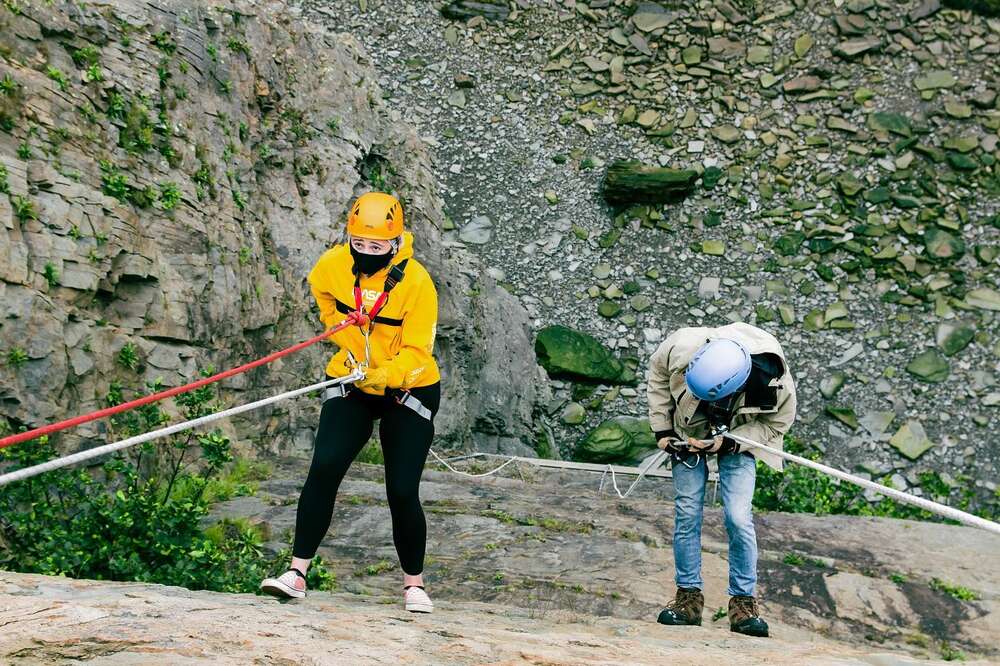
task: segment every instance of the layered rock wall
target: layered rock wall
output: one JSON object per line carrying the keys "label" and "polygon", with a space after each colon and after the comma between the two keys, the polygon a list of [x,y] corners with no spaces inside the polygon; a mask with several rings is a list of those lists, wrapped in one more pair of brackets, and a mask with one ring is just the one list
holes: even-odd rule
{"label": "layered rock wall", "polygon": [[[4,3],[0,8],[0,190],[0,412],[11,428],[37,425],[103,406],[115,382],[128,397],[158,379],[167,387],[191,381],[202,369],[229,367],[286,346],[320,331],[304,277],[326,247],[341,240],[344,214],[352,198],[369,189],[388,189],[402,197],[420,257],[435,277],[440,295],[439,353],[444,371],[445,406],[437,431],[452,443],[525,452],[534,438],[532,422],[537,371],[528,337],[526,314],[513,298],[483,274],[478,260],[443,243],[439,230],[443,217],[426,145],[384,101],[362,47],[352,36],[314,29],[281,3],[123,2]],[[239,436],[255,440],[262,451],[310,445],[316,404],[304,400],[253,413],[236,425]],[[328,350],[317,347],[225,383],[224,400],[239,403],[320,377]],[[65,437],[68,449],[103,435],[105,426],[97,422]]]}

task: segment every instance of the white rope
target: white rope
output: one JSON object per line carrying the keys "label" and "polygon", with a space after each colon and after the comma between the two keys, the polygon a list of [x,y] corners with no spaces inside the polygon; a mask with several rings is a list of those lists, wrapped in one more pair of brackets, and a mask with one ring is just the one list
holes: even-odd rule
{"label": "white rope", "polygon": [[603,491],[605,476],[609,473],[611,474],[612,484],[614,490],[620,499],[625,499],[630,495],[640,481],[646,476],[648,472],[659,467],[664,461],[669,454],[664,450],[660,450],[650,457],[644,465],[640,467],[637,477],[623,494],[620,490],[617,484],[616,475],[614,467],[609,464],[604,474],[602,474],[599,493]]}
{"label": "white rope", "polygon": [[[363,378],[363,371],[357,369],[348,376],[321,382],[119,441],[0,475],[0,487],[50,471],[88,460],[209,423],[337,384],[357,381]],[[743,445],[753,447],[828,475],[969,526],[1000,534],[1000,524],[951,507],[892,488],[728,432],[726,436]],[[453,473],[471,478],[482,478],[494,475],[515,462],[526,462],[535,465],[603,472],[599,492],[603,490],[605,478],[609,472],[612,478],[612,486],[619,498],[627,498],[643,478],[650,474],[665,475],[656,471],[669,453],[662,450],[649,457],[640,468],[624,468],[611,465],[599,466],[563,461],[546,461],[518,456],[509,456],[506,461],[488,472],[473,474],[457,469],[431,449],[433,457]],[[636,474],[636,478],[623,494],[617,483],[616,473]],[[474,454],[450,459],[458,460],[481,456],[503,457],[495,454]]]}
{"label": "white rope", "polygon": [[[430,452],[435,459],[453,473],[471,478],[481,478],[490,476],[495,474],[509,465],[524,459],[518,456],[510,456],[507,461],[503,463],[494,469],[484,473],[476,474],[468,473],[457,469],[451,465],[444,459],[439,456],[432,448]],[[457,459],[475,457],[473,456],[461,456]]]}
{"label": "white rope", "polygon": [[728,431],[725,436],[741,444],[757,448],[782,458],[816,470],[828,475],[880,493],[898,501],[916,506],[933,513],[969,526],[1000,534],[1000,524],[960,510],[898,490],[842,471],[793,454],[788,453],[732,433]]}
{"label": "white rope", "polygon": [[322,389],[332,385],[357,381],[363,378],[363,373],[357,370],[348,376],[321,382],[191,420],[139,435],[123,440],[52,460],[36,465],[0,475],[0,487],[21,480],[131,447],[149,441],[209,423],[313,391]]}

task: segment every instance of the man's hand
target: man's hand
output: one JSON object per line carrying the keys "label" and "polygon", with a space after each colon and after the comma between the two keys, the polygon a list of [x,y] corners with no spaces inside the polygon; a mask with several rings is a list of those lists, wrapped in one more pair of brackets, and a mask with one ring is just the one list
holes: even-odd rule
{"label": "man's hand", "polygon": [[680,440],[673,437],[663,437],[656,442],[659,449],[675,452],[679,452],[687,450],[687,445],[681,442]]}
{"label": "man's hand", "polygon": [[690,448],[699,452],[720,454],[739,453],[742,447],[736,441],[726,437],[720,433],[710,440],[704,441],[688,437],[687,444]]}
{"label": "man's hand", "polygon": [[696,451],[706,453],[717,453],[722,448],[724,438],[721,433],[710,440],[704,441],[691,437],[688,438],[687,443],[690,448]]}

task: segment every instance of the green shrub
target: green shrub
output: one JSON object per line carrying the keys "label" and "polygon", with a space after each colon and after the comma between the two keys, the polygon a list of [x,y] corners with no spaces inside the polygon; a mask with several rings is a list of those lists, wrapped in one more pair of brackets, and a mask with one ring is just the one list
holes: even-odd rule
{"label": "green shrub", "polygon": [[[203,532],[200,526],[208,511],[210,495],[232,460],[229,440],[221,432],[199,433],[189,431],[118,453],[101,465],[97,478],[84,468],[64,468],[0,488],[0,569],[104,580],[132,580],[230,592],[255,592],[261,578],[288,564],[286,552],[273,559],[263,555],[260,532],[253,527],[233,520]],[[109,439],[119,439],[163,426],[170,419],[155,403],[111,418]],[[34,465],[57,455],[49,439],[0,450],[0,465],[6,469]],[[176,398],[184,418],[196,418],[217,409],[215,390],[209,386]],[[332,577],[317,558],[310,572],[312,589],[331,585]],[[228,475],[247,478],[261,474],[263,467],[234,465]],[[125,399],[120,384],[111,384],[107,404],[116,404]],[[162,388],[158,381],[147,387],[154,392]]]}
{"label": "green shrub", "polygon": [[108,95],[107,102],[107,108],[106,115],[111,119],[120,121],[125,119],[127,112],[127,102],[125,97],[121,94],[117,92],[112,92]]}
{"label": "green shrub", "polygon": [[162,210],[167,211],[173,210],[181,200],[182,196],[180,191],[175,183],[171,182],[159,183],[160,193],[159,199]]}
{"label": "green shrub", "polygon": [[120,349],[117,358],[119,364],[128,369],[134,370],[138,367],[139,359],[136,346],[133,342],[128,342]]}
{"label": "green shrub", "polygon": [[5,74],[4,76],[0,81],[0,95],[9,96],[15,93],[19,86],[9,74]]}
{"label": "green shrub", "polygon": [[375,440],[369,440],[355,459],[358,462],[376,465],[384,465],[384,456],[380,444]]}
{"label": "green shrub", "polygon": [[171,55],[176,51],[176,44],[173,40],[171,34],[165,30],[154,34],[152,37],[153,44],[164,53]]}
{"label": "green shrub", "polygon": [[25,141],[20,143],[17,149],[17,154],[18,158],[22,160],[26,160],[31,159],[32,153],[30,145]]}
{"label": "green shrub", "polygon": [[242,192],[235,188],[231,190],[234,203],[240,211],[245,210],[247,203],[246,196]]}
{"label": "green shrub", "polygon": [[46,69],[46,75],[57,84],[61,91],[66,91],[68,87],[68,81],[65,74],[57,68],[50,65]]}
{"label": "green shrub", "polygon": [[963,586],[949,584],[937,578],[933,578],[930,584],[932,589],[943,592],[957,600],[966,601],[974,601],[980,598],[977,593]]}
{"label": "green shrub", "polygon": [[[849,483],[843,483],[818,471],[793,463],[787,463],[783,472],[778,472],[758,461],[756,487],[753,502],[754,509],[798,513],[811,513],[817,515],[835,514],[877,516],[919,520],[941,520],[936,515],[924,510],[883,497],[873,502],[866,500],[862,488]],[[952,491],[935,472],[925,472],[918,475],[927,493],[948,500]],[[785,435],[785,451],[813,460],[820,460],[819,451],[807,449],[806,445],[791,435]],[[968,489],[951,503],[967,509],[972,500],[972,490]],[[991,506],[978,512],[988,518],[995,517],[995,508]],[[888,479],[879,479],[880,483],[892,487]]]}
{"label": "green shrub", "polygon": [[6,359],[8,364],[15,368],[19,367],[28,361],[28,356],[25,350],[19,347],[13,347],[6,353]]}
{"label": "green shrub", "polygon": [[54,287],[58,285],[59,274],[57,269],[51,262],[47,262],[44,267],[43,274],[50,288]]}
{"label": "green shrub", "polygon": [[99,65],[95,64],[87,67],[84,73],[84,79],[88,82],[100,82],[104,80],[103,73]]}
{"label": "green shrub", "polygon": [[233,37],[228,40],[227,45],[229,49],[235,53],[243,53],[248,59],[250,56],[249,45],[244,41],[234,37]]}
{"label": "green shrub", "polygon": [[37,213],[32,202],[26,197],[20,195],[16,195],[10,199],[15,215],[19,221],[24,222],[28,220],[33,220],[37,219]]}
{"label": "green shrub", "polygon": [[142,102],[132,101],[124,118],[125,126],[119,131],[119,145],[130,153],[145,153],[153,147],[153,139],[154,127],[149,115],[149,108]]}
{"label": "green shrub", "polygon": [[89,46],[77,49],[72,52],[71,56],[75,65],[79,68],[84,68],[90,66],[99,64],[100,60],[100,52],[98,48],[94,46]]}
{"label": "green shrub", "polygon": [[8,175],[7,170],[5,165],[0,164],[0,193],[9,193],[9,188]]}
{"label": "green shrub", "polygon": [[124,203],[129,202],[131,189],[127,176],[121,173],[115,165],[105,159],[100,162],[100,168],[102,172],[102,192],[119,200]]}

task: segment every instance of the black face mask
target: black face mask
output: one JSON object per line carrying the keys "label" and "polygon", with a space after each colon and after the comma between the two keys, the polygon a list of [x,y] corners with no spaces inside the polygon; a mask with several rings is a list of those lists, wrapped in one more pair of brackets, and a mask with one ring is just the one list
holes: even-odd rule
{"label": "black face mask", "polygon": [[392,251],[377,255],[365,254],[357,251],[351,245],[350,250],[354,263],[355,268],[363,274],[368,275],[373,275],[388,266],[393,257]]}

